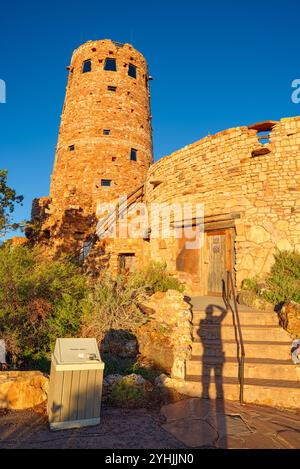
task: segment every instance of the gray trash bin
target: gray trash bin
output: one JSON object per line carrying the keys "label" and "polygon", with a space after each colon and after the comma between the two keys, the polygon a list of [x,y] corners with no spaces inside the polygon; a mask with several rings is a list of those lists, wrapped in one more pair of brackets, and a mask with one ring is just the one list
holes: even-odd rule
{"label": "gray trash bin", "polygon": [[56,430],[95,425],[100,424],[100,413],[102,390],[104,364],[101,360],[97,343],[95,339],[57,339],[54,352],[51,358],[51,369],[48,402],[48,409],[50,429]]}

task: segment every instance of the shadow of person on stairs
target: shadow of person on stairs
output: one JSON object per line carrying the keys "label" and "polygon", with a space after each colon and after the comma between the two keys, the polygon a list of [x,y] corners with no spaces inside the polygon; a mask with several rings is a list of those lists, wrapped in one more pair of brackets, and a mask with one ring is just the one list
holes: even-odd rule
{"label": "shadow of person on stairs", "polygon": [[[205,311],[206,317],[200,321],[199,328],[197,332],[203,347],[202,356],[202,375],[201,379],[202,385],[202,399],[206,400],[206,409],[209,406],[212,423],[216,430],[222,443],[223,448],[227,448],[227,434],[223,382],[223,371],[225,360],[225,353],[223,349],[221,327],[224,320],[227,314],[227,310],[219,305],[210,304],[206,307]],[[212,394],[216,396],[214,403],[210,399],[210,389],[214,383],[216,391]],[[212,379],[212,372],[214,375],[214,379]]]}

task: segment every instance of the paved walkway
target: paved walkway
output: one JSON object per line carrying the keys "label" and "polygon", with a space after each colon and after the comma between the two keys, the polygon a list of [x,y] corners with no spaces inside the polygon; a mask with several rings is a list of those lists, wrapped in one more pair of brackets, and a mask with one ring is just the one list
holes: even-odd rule
{"label": "paved walkway", "polygon": [[34,411],[8,412],[0,411],[0,448],[93,448],[116,449],[161,449],[210,448],[300,448],[300,413],[276,410],[272,408],[250,405],[240,407],[239,403],[218,401],[203,400],[195,398],[181,401],[162,407],[161,412],[143,409],[133,410],[102,407],[102,421],[99,426],[82,429],[57,432],[50,432],[47,423],[47,418],[43,409],[38,409]]}
{"label": "paved walkway", "polygon": [[225,402],[221,400],[213,401],[196,398],[177,402],[163,407],[162,413],[168,421],[162,427],[187,447],[194,448],[207,447],[211,448],[250,449],[291,449],[300,447],[300,412],[295,412],[270,408],[262,406],[249,405],[241,406],[237,403],[230,401]]}

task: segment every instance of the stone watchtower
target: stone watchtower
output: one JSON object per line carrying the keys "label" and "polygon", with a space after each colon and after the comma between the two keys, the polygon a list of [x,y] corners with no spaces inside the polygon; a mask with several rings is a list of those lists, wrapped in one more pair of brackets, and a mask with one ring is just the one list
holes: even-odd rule
{"label": "stone watchtower", "polygon": [[50,192],[51,203],[50,208],[50,233],[54,232],[57,238],[73,238],[79,240],[84,238],[95,214],[97,203],[112,201],[130,192],[143,183],[153,159],[148,65],[144,57],[129,44],[123,44],[107,40],[87,42],[74,51],[69,69],[69,76],[60,128]]}

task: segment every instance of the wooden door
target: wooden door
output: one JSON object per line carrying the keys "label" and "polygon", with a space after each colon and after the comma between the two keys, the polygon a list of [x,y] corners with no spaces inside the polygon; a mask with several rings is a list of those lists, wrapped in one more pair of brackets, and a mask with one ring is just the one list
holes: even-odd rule
{"label": "wooden door", "polygon": [[207,248],[208,270],[208,295],[222,295],[223,287],[226,283],[226,271],[231,269],[231,240],[229,231],[224,230],[224,231],[207,232]]}

